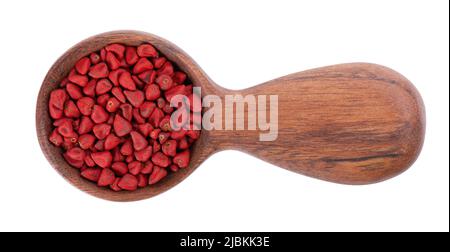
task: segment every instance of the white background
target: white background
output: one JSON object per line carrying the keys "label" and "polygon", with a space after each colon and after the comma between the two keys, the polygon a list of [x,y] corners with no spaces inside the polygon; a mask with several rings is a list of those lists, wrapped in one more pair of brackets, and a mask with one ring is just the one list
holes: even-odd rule
{"label": "white background", "polygon": [[[0,231],[279,231],[449,231],[449,22],[448,1],[222,1],[80,1],[0,1],[1,52],[0,63]],[[62,53],[80,40],[95,34],[116,29],[132,29],[150,32],[168,39],[189,53],[216,82],[228,88],[244,88],[294,72],[337,63],[364,61],[386,65],[402,73],[414,83],[423,96],[427,112],[427,130],[425,146],[417,162],[404,174],[385,182],[368,186],[346,186],[320,181],[289,172],[242,153],[229,151],[214,155],[187,179],[175,188],[155,198],[133,203],[114,203],[91,197],[68,184],[52,169],[39,148],[35,131],[35,101],[41,83],[48,69]]]}

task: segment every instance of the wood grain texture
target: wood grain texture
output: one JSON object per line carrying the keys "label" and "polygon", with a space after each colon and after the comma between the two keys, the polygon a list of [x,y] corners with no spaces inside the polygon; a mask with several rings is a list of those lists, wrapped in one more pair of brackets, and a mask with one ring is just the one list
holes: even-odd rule
{"label": "wood grain texture", "polygon": [[[425,115],[423,103],[417,91],[408,80],[391,69],[373,64],[359,63],[336,65],[292,74],[248,89],[236,91],[228,90],[214,83],[188,55],[170,42],[151,34],[134,31],[117,31],[97,35],[79,43],[60,57],[50,69],[42,84],[38,97],[36,112],[36,125],[39,142],[46,157],[54,168],[66,179],[81,190],[100,198],[116,201],[129,201],[145,199],[159,194],[175,186],[188,176],[205,160],[214,153],[222,150],[233,149],[248,153],[283,168],[309,176],[333,182],[349,184],[367,184],[381,181],[394,176],[407,169],[417,157],[423,144],[425,128]],[[203,130],[199,140],[195,143],[189,167],[172,174],[156,185],[132,192],[113,192],[108,189],[100,188],[80,177],[79,171],[69,166],[62,157],[60,148],[54,146],[47,140],[51,130],[51,120],[48,113],[47,105],[50,93],[68,73],[78,59],[109,44],[116,42],[131,45],[138,45],[145,42],[151,43],[182,70],[187,73],[194,85],[202,87],[202,96],[209,94],[216,94],[223,98],[226,94],[278,95],[278,114],[279,127],[278,138],[272,142],[259,142],[259,131],[247,130],[237,130],[227,131],[219,130],[209,131]]]}

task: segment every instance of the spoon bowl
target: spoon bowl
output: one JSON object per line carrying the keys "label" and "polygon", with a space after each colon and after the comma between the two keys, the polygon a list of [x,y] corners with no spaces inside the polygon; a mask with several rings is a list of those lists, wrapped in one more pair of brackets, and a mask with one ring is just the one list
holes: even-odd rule
{"label": "spoon bowl", "polygon": [[[135,31],[116,31],[93,36],[79,43],[70,49],[59,58],[50,69],[43,82],[38,96],[36,114],[36,126],[39,143],[48,161],[65,179],[78,188],[92,195],[103,199],[115,201],[132,201],[146,199],[166,191],[179,183],[188,176],[205,160],[214,153],[222,150],[231,149],[239,150],[291,171],[331,182],[355,185],[376,183],[398,175],[411,166],[418,156],[422,147],[425,131],[425,109],[419,93],[405,77],[391,69],[379,65],[364,63],[343,64],[319,68],[291,74],[244,90],[228,90],[214,83],[188,55],[172,43],[152,34]],[[200,137],[193,145],[189,167],[170,174],[157,184],[131,192],[115,192],[106,188],[101,188],[81,177],[78,170],[70,166],[63,158],[61,148],[53,146],[48,140],[52,123],[47,106],[50,92],[55,89],[79,59],[112,43],[119,43],[132,46],[149,43],[156,47],[161,53],[186,73],[193,85],[201,88],[201,96],[216,95],[224,103],[221,112],[231,108],[234,118],[243,118],[245,125],[250,125],[249,108],[239,112],[224,101],[226,96],[273,95],[277,97],[277,110],[274,119],[267,109],[262,111],[270,115],[270,120],[277,120],[277,130],[275,138],[270,141],[261,141],[260,135],[267,130],[259,129],[237,129],[233,121],[231,130],[202,130]]]}

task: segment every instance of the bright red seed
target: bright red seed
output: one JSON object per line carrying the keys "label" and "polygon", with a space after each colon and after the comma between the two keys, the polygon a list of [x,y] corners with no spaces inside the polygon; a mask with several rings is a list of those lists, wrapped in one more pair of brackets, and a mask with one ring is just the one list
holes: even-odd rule
{"label": "bright red seed", "polygon": [[146,71],[154,69],[152,64],[148,59],[144,58],[140,58],[133,68],[133,72],[134,74],[138,74]]}
{"label": "bright red seed", "polygon": [[153,170],[149,178],[149,185],[151,185],[155,184],[165,177],[166,175],[167,177],[167,171],[164,169],[157,166],[154,166]]}
{"label": "bright red seed", "polygon": [[103,123],[107,121],[109,117],[109,115],[104,109],[104,108],[98,105],[94,105],[93,108],[91,116],[91,118],[95,123],[100,124],[98,123]]}
{"label": "bright red seed", "polygon": [[85,150],[86,150],[92,147],[96,139],[95,136],[94,136],[90,134],[82,134],[84,135],[80,135],[78,139],[78,143],[80,147],[81,148]]}
{"label": "bright red seed", "polygon": [[83,97],[78,100],[77,101],[77,106],[81,114],[87,116],[91,115],[93,108],[94,104],[95,106],[95,100],[90,97]]}
{"label": "bright red seed", "polygon": [[136,177],[130,174],[125,174],[119,181],[118,186],[124,190],[133,191],[137,189],[138,181]]}
{"label": "bright red seed", "polygon": [[142,167],[142,163],[138,161],[133,161],[129,163],[128,166],[129,173],[133,175],[138,175],[141,171]]}
{"label": "bright red seed", "polygon": [[104,143],[104,149],[107,150],[111,150],[118,146],[121,142],[121,139],[114,134],[112,133],[107,136]]}
{"label": "bright red seed", "polygon": [[172,78],[168,75],[158,75],[160,76],[156,79],[156,83],[160,86],[161,90],[167,90],[173,87],[173,82]]}
{"label": "bright red seed", "polygon": [[146,99],[151,101],[155,100],[160,97],[161,93],[159,86],[154,84],[149,84],[145,90],[145,95]]}
{"label": "bright red seed", "polygon": [[102,151],[104,152],[99,152],[91,153],[91,156],[95,163],[99,166],[103,168],[106,168],[111,166],[112,160],[112,154],[108,151]]}
{"label": "bright red seed", "polygon": [[137,151],[139,151],[147,147],[148,143],[144,136],[142,136],[139,132],[135,131],[131,131],[130,133],[133,144],[133,148]]}
{"label": "bright red seed", "polygon": [[80,73],[82,75],[86,75],[89,70],[89,68],[91,64],[91,60],[89,58],[85,57],[81,59],[76,63],[75,67],[78,73]]}
{"label": "bright red seed", "polygon": [[90,77],[97,79],[104,78],[108,77],[109,72],[108,67],[105,63],[102,62],[91,67],[91,68],[88,74],[89,74]]}
{"label": "bright red seed", "polygon": [[98,124],[93,127],[93,132],[97,139],[103,140],[104,139],[110,134],[111,129],[111,125],[104,123],[100,124]]}
{"label": "bright red seed", "polygon": [[81,172],[81,176],[91,181],[96,182],[99,180],[100,176],[102,170],[101,169],[93,168],[89,168]]}
{"label": "bright red seed", "polygon": [[91,131],[94,125],[94,124],[90,118],[86,116],[82,117],[79,125],[78,132],[79,134],[83,134],[87,133]]}
{"label": "bright red seed", "polygon": [[140,45],[137,49],[137,54],[141,57],[156,57],[158,56],[158,52],[156,50],[152,45],[148,44],[142,44],[144,45]]}
{"label": "bright red seed", "polygon": [[136,160],[143,162],[148,161],[150,158],[152,154],[152,146],[148,146],[143,149],[134,153]]}
{"label": "bright red seed", "polygon": [[152,157],[152,162],[156,165],[162,167],[166,167],[170,165],[170,160],[166,155],[161,152],[156,152],[158,153],[154,153]]}
{"label": "bright red seed", "polygon": [[129,72],[125,72],[121,74],[119,78],[119,84],[124,88],[130,90],[136,90],[136,85],[134,81]]}
{"label": "bright red seed", "polygon": [[127,47],[126,50],[125,55],[126,63],[129,65],[133,65],[139,60],[139,56],[137,54],[136,48],[134,47]]}
{"label": "bright red seed", "polygon": [[102,187],[104,186],[108,186],[112,184],[115,180],[115,175],[113,171],[109,169],[103,169],[101,173],[100,174],[98,182],[98,186]]}
{"label": "bright red seed", "polygon": [[190,154],[189,149],[178,154],[173,158],[173,162],[179,166],[181,168],[186,168],[188,166],[190,159]]}
{"label": "bright red seed", "polygon": [[143,103],[145,98],[144,96],[144,93],[141,91],[140,90],[132,91],[125,90],[124,93],[125,96],[132,106],[139,108]]}
{"label": "bright red seed", "polygon": [[125,50],[125,46],[115,43],[117,44],[111,44],[105,47],[105,49],[107,52],[111,52],[114,53],[115,56],[120,59],[124,57]]}
{"label": "bright red seed", "polygon": [[172,157],[176,155],[177,143],[175,140],[168,140],[162,144],[162,151],[165,155],[170,156]]}
{"label": "bright red seed", "polygon": [[128,173],[128,167],[126,163],[122,162],[116,162],[112,164],[111,168],[118,176],[122,176]]}
{"label": "bright red seed", "polygon": [[130,122],[121,116],[117,114],[116,114],[113,122],[114,132],[120,137],[124,136],[130,133],[132,129],[132,126]]}
{"label": "bright red seed", "polygon": [[102,79],[98,81],[95,90],[97,95],[100,95],[108,93],[112,88],[113,86],[111,82],[107,79]]}

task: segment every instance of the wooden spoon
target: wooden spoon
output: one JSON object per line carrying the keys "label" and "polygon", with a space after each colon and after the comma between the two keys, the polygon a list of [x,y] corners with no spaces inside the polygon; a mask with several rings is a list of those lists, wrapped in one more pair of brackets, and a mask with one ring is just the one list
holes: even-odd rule
{"label": "wooden spoon", "polygon": [[[37,103],[36,124],[39,142],[46,157],[54,168],[68,181],[85,192],[104,199],[116,201],[129,201],[145,199],[159,194],[175,186],[193,172],[203,161],[216,152],[228,149],[234,149],[248,153],[280,167],[315,178],[345,184],[367,184],[385,180],[403,172],[415,161],[423,144],[425,128],[425,115],[424,108],[420,95],[411,83],[404,77],[391,69],[378,65],[363,63],[341,64],[300,72],[276,79],[251,88],[236,91],[224,89],[211,80],[187,54],[169,41],[148,33],[133,31],[115,31],[94,36],[79,43],[69,50],[55,62],[47,74],[40,90]],[[100,188],[80,177],[79,171],[68,165],[62,157],[60,148],[53,146],[48,140],[51,129],[51,121],[47,107],[50,92],[58,86],[60,82],[68,73],[78,59],[111,43],[121,43],[135,46],[147,42],[152,44],[186,73],[194,84],[202,88],[202,95],[216,94],[223,99],[228,94],[278,95],[278,138],[274,141],[259,141],[260,130],[202,130],[201,137],[194,145],[189,167],[171,174],[159,183],[133,192],[114,192],[108,189]]]}

